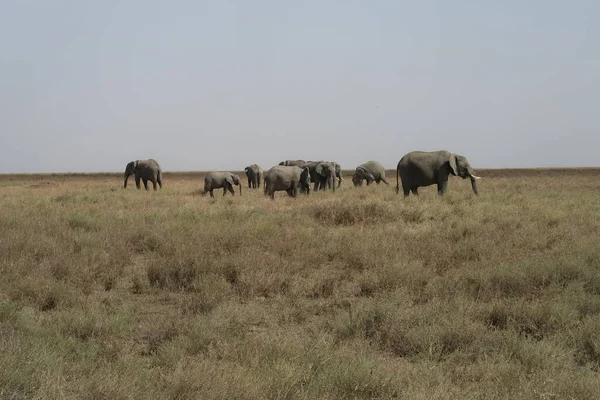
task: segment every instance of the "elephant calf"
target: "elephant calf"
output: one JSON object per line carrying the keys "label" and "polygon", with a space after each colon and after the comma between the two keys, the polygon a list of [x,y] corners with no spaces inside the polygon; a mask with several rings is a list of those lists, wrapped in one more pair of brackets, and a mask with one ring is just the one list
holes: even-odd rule
{"label": "elephant calf", "polygon": [[465,157],[460,155],[454,154],[444,150],[431,152],[416,151],[408,153],[402,157],[397,166],[396,176],[397,180],[396,193],[399,194],[399,178],[401,178],[404,195],[406,198],[412,190],[413,195],[418,195],[418,188],[435,184],[437,184],[438,194],[443,195],[447,189],[448,176],[451,174],[465,179],[470,177],[473,192],[478,196],[478,191],[476,181],[481,178],[474,175],[474,171]]}
{"label": "elephant calf", "polygon": [[245,167],[245,172],[247,176],[248,182],[248,188],[260,188],[260,184],[263,178],[263,171],[261,167],[256,164]]}
{"label": "elephant calf", "polygon": [[223,195],[224,197],[228,190],[232,195],[236,195],[233,186],[235,185],[239,186],[239,191],[240,197],[242,194],[242,187],[241,180],[239,176],[230,172],[211,171],[205,176],[204,181],[204,190],[203,195],[209,192],[211,197],[214,197],[213,190],[216,189],[223,188]]}
{"label": "elephant calf", "polygon": [[289,196],[296,197],[298,190],[310,194],[310,173],[307,167],[302,168],[295,166],[275,166],[266,172],[265,175],[264,194],[274,199],[274,195],[275,191],[286,191]]}
{"label": "elephant calf", "polygon": [[149,190],[148,185],[148,181],[152,182],[154,191],[157,191],[157,184],[162,189],[162,171],[157,161],[153,159],[149,159],[147,160],[137,160],[129,162],[126,167],[124,175],[124,188],[126,188],[129,176],[133,175],[135,176],[136,186],[139,190],[141,188],[140,181],[142,181],[146,190]]}
{"label": "elephant calf", "polygon": [[386,185],[390,185],[385,178],[385,170],[384,166],[380,163],[376,161],[369,161],[365,163],[360,165],[356,169],[352,179],[354,186],[361,186],[363,181],[366,180],[367,186],[374,182],[378,184],[383,181]]}

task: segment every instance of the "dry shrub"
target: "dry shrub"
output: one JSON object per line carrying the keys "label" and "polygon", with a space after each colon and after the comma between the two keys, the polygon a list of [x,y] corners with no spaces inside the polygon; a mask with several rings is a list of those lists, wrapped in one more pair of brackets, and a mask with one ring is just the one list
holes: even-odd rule
{"label": "dry shrub", "polygon": [[326,200],[317,202],[308,206],[306,212],[310,215],[317,221],[323,224],[337,226],[343,226],[362,225],[391,222],[397,220],[398,216],[393,207],[389,202],[381,201],[375,201],[371,199],[359,202],[346,202],[337,200]]}
{"label": "dry shrub", "polygon": [[182,257],[178,258],[166,259],[162,258],[151,262],[147,269],[147,277],[151,286],[173,290],[194,291],[198,291],[198,285],[202,276],[207,273],[213,271],[214,265],[210,260],[206,260],[195,258]]}
{"label": "dry shrub", "polygon": [[575,359],[580,364],[588,366],[595,371],[600,371],[600,319],[597,315],[584,319],[583,323],[573,329],[571,336],[570,341],[576,350]]}

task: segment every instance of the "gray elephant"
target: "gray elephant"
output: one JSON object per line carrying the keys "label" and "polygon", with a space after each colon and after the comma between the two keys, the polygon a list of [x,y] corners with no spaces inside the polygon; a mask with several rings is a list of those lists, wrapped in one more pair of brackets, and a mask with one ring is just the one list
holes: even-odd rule
{"label": "gray elephant", "polygon": [[275,191],[286,191],[289,196],[296,197],[298,190],[307,194],[310,194],[310,170],[306,167],[302,168],[295,166],[274,166],[265,173],[264,194],[274,199],[274,195]]}
{"label": "gray elephant", "polygon": [[335,193],[335,185],[336,173],[334,164],[330,162],[322,161],[310,161],[305,164],[305,167],[308,167],[310,174],[310,178],[314,185],[313,191],[317,191],[321,189],[326,190],[324,189],[331,188]]}
{"label": "gray elephant", "polygon": [[331,162],[334,164],[336,177],[338,182],[338,188],[340,187],[343,180],[343,176],[342,171],[340,164],[336,162]]}
{"label": "gray elephant", "polygon": [[136,186],[139,190],[141,188],[140,181],[142,181],[146,190],[149,190],[148,185],[148,181],[152,182],[154,191],[157,191],[157,184],[162,189],[162,171],[160,166],[156,160],[152,159],[146,160],[137,160],[129,162],[126,167],[124,175],[124,188],[126,188],[129,176],[135,175]]}
{"label": "gray elephant", "polygon": [[286,160],[279,163],[280,166],[297,166],[303,168],[306,163],[306,161],[302,160]]}
{"label": "gray elephant", "polygon": [[223,195],[224,197],[228,190],[232,195],[236,195],[233,186],[235,185],[239,186],[239,191],[240,197],[242,194],[242,187],[241,180],[239,176],[230,172],[211,171],[205,176],[204,181],[204,190],[203,195],[209,192],[211,197],[214,197],[213,190],[223,188]]}
{"label": "gray elephant", "polygon": [[384,166],[380,163],[376,161],[369,161],[362,164],[357,167],[353,175],[352,180],[354,186],[362,186],[363,179],[367,181],[367,186],[374,182],[378,184],[381,182],[385,183],[386,185],[390,185],[385,178],[385,170]]}
{"label": "gray elephant", "polygon": [[263,178],[263,171],[261,167],[256,164],[245,167],[245,172],[247,176],[248,180],[248,188],[260,188],[260,185]]}
{"label": "gray elephant", "polygon": [[408,153],[402,157],[397,166],[396,176],[397,180],[396,193],[399,194],[399,177],[402,181],[402,186],[405,198],[412,191],[413,195],[418,195],[418,188],[435,184],[437,184],[438,194],[443,195],[447,189],[448,176],[451,174],[465,179],[470,177],[473,192],[478,195],[476,180],[482,179],[474,175],[474,171],[465,157],[460,155],[454,154],[444,150],[441,151],[427,152],[416,151]]}

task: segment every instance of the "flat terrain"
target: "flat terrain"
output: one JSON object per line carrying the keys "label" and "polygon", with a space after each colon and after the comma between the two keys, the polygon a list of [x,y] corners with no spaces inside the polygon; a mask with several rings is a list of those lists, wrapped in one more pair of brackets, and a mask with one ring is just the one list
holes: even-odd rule
{"label": "flat terrain", "polygon": [[264,197],[261,190],[243,189],[243,197],[201,197],[201,174],[165,174],[163,191],[122,190],[122,174],[0,176],[0,398],[186,399],[360,399],[383,398],[436,399],[600,399],[600,169],[562,170],[478,170],[480,197],[473,196],[469,182],[451,177],[446,196],[438,198],[433,187],[421,189],[420,198],[395,196],[394,185],[353,188],[348,175],[338,193],[318,193],[293,199],[279,191],[274,202]]}

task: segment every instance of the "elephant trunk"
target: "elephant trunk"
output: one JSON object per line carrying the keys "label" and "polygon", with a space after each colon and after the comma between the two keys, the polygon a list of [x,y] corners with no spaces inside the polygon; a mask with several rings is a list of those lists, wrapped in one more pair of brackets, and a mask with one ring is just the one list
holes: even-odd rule
{"label": "elephant trunk", "polygon": [[239,195],[242,196],[242,186],[243,186],[240,181],[239,186]]}
{"label": "elephant trunk", "polygon": [[127,186],[128,178],[129,178],[129,174],[126,172],[124,176],[124,188],[128,187]]}
{"label": "elephant trunk", "polygon": [[480,179],[480,178],[473,175],[471,175],[471,183],[473,191],[475,195],[478,195],[478,191],[476,181],[476,179]]}

